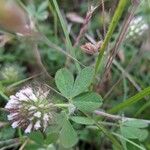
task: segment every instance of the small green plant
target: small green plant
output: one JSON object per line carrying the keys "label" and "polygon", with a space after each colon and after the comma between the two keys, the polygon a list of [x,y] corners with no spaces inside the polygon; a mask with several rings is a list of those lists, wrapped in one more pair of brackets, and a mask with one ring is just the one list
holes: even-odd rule
{"label": "small green plant", "polygon": [[7,83],[8,84],[19,81],[20,80],[24,78],[24,76],[25,68],[18,66],[20,65],[14,64],[5,64],[4,66],[0,68],[1,73],[0,75],[0,79],[3,80],[1,81]]}
{"label": "small green plant", "polygon": [[[0,121],[0,149],[39,150],[83,150],[87,149],[92,150],[106,149],[119,150],[150,149],[149,134],[149,128],[150,122],[149,109],[150,105],[149,98],[150,94],[149,79],[149,42],[150,36],[145,34],[149,31],[148,13],[150,9],[149,2],[145,0],[142,4],[137,0],[133,0],[129,1],[125,0],[113,1],[95,0],[92,4],[82,0],[81,5],[76,1],[71,0],[66,2],[65,1],[49,0],[26,1],[20,0],[14,1],[2,0],[0,3],[0,27],[1,31],[0,40],[1,44],[0,51]],[[100,18],[100,21],[93,21],[91,17]],[[68,13],[73,18],[67,19]],[[111,7],[113,12],[109,13]],[[74,20],[80,20],[80,22]]]}

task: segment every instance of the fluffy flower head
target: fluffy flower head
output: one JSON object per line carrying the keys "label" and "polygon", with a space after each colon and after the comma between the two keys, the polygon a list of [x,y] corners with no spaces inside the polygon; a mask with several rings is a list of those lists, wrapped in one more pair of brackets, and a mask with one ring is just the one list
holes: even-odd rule
{"label": "fluffy flower head", "polygon": [[39,130],[37,129],[45,130],[48,125],[53,123],[54,120],[55,108],[52,102],[48,100],[48,98],[49,90],[42,87],[37,87],[39,88],[35,89],[29,86],[27,86],[22,89],[14,95],[10,96],[10,100],[8,102],[5,107],[8,111],[9,112],[8,119],[9,120],[11,121],[12,125],[13,128],[20,127],[24,129],[25,131],[25,133],[28,133],[32,131],[30,130]]}

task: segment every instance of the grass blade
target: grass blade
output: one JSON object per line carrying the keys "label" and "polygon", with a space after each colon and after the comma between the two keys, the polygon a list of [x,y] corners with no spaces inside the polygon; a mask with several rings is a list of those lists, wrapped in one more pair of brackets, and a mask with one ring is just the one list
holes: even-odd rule
{"label": "grass blade", "polygon": [[110,113],[115,113],[123,109],[132,105],[140,100],[146,96],[150,95],[150,87],[149,87],[147,88],[146,88],[132,97],[126,100],[122,103],[113,108],[108,111]]}
{"label": "grass blade", "polygon": [[[63,32],[64,32],[67,44],[67,48],[71,55],[74,57],[76,56],[75,53],[74,49],[71,42],[68,31],[67,32],[67,27],[65,26],[67,26],[62,16],[58,5],[56,0],[53,0],[54,5],[58,16],[62,27],[63,28]],[[80,72],[81,69],[79,64],[76,62],[75,63],[75,64],[79,72]],[[50,4],[50,1],[49,2]]]}
{"label": "grass blade", "polygon": [[147,150],[145,148],[140,146],[134,142],[116,133],[111,133],[114,135],[120,138],[121,139],[122,139],[128,142],[141,150]]}
{"label": "grass blade", "polygon": [[103,43],[99,51],[99,54],[96,62],[95,69],[95,77],[97,73],[98,73],[99,69],[103,56],[104,53],[111,38],[114,31],[115,30],[119,20],[121,17],[127,3],[127,0],[120,0],[120,1],[113,17],[109,27],[108,30],[108,31],[105,38]]}

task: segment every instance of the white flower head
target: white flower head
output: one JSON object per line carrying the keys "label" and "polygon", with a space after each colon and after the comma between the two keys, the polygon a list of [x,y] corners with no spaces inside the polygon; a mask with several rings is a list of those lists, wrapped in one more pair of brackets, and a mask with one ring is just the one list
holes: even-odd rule
{"label": "white flower head", "polygon": [[12,125],[13,128],[20,127],[24,129],[26,134],[32,131],[33,130],[37,130],[39,129],[44,131],[47,127],[49,125],[54,123],[55,107],[52,102],[48,99],[49,90],[48,89],[41,86],[37,88],[33,88],[30,86],[26,86],[28,87],[25,87],[19,91],[14,95],[10,96],[10,99],[4,108],[9,111],[8,120],[11,121]]}
{"label": "white flower head", "polygon": [[149,27],[147,23],[142,16],[138,16],[134,18],[133,19],[130,23],[128,30],[128,32],[126,38],[129,39],[130,38],[135,39],[141,36],[147,31]]}

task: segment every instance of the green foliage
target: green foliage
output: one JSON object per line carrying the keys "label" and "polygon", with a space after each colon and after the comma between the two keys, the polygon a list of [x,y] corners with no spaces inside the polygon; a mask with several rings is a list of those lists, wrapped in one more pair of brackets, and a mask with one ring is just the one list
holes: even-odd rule
{"label": "green foliage", "polygon": [[44,143],[48,145],[56,142],[58,138],[58,133],[54,132],[52,133],[48,133],[48,134],[44,142]]}
{"label": "green foliage", "polygon": [[72,98],[82,93],[87,90],[87,89],[90,85],[92,82],[94,71],[93,73],[93,68],[91,67],[87,67],[82,70],[81,71],[74,81],[73,76],[69,70],[65,69],[66,68],[62,69],[61,69],[56,73],[55,80],[57,87],[63,95],[64,96],[67,98]]}
{"label": "green foliage", "polygon": [[44,138],[41,132],[40,131],[36,131],[31,133],[30,133],[28,137],[37,144],[41,145],[42,143],[43,145],[44,139]]}
{"label": "green foliage", "polygon": [[[91,2],[70,0],[66,1],[52,0],[28,0],[16,1],[29,13],[32,23],[28,19],[28,23],[35,24],[35,28],[33,32],[30,36],[20,36],[13,33],[6,33],[0,27],[0,122],[0,149],[48,150],[71,150],[78,149],[82,150],[89,149],[94,149],[135,150],[139,149],[143,150],[150,149],[149,134],[150,129],[149,126],[149,110],[150,104],[149,100],[150,92],[149,82],[150,78],[150,67],[149,63],[150,59],[149,42],[149,20],[150,5],[149,0],[142,1],[135,13],[136,17],[132,18],[132,23],[128,24],[129,28],[122,44],[119,42],[123,38],[118,38],[119,33],[123,33],[122,28],[128,19],[127,16],[130,15],[132,9],[135,5],[126,0],[114,1],[106,0],[102,6],[99,0],[94,0]],[[50,88],[48,99],[50,103],[50,107],[54,107],[54,122],[49,122],[49,127],[45,130],[38,131],[33,131],[29,134],[24,134],[24,128],[14,129],[8,125],[13,121],[7,119],[8,112],[4,109],[10,95],[14,95],[22,87],[35,82],[40,82]],[[48,76],[38,68],[39,62],[35,59],[36,55],[33,51],[32,42],[34,41],[38,46],[38,52],[44,66],[51,76],[50,80]],[[95,43],[99,42],[100,38],[103,42],[99,49],[100,51],[90,55],[81,50],[81,46],[88,44],[91,46],[86,48],[95,48]],[[108,75],[103,74],[107,70],[108,57],[113,53],[112,49],[115,44],[121,48],[115,51],[116,57],[114,59]],[[114,120],[118,112],[124,114],[123,122],[118,122],[118,119]],[[109,113],[105,116],[96,114],[96,110],[100,108],[104,111]],[[85,16],[87,25],[84,23],[78,23],[76,19],[80,19],[84,20]],[[90,9],[90,5],[98,7],[91,14]],[[78,36],[80,42],[74,47]],[[140,23],[135,19],[141,19]],[[105,8],[105,12],[103,12],[103,5]],[[67,16],[71,14],[71,19]],[[113,117],[112,113],[117,113]],[[2,0],[1,4],[6,0]],[[139,2],[135,0],[131,2]],[[44,126],[44,123],[39,125]],[[132,118],[125,118],[129,116]],[[86,16],[87,14],[92,16]]]}
{"label": "green foliage", "polygon": [[123,136],[129,139],[139,139],[140,141],[144,141],[148,136],[148,131],[144,129],[141,129],[133,127],[125,126],[127,127],[121,127],[121,132]]}
{"label": "green foliage", "polygon": [[140,120],[136,119],[135,119],[128,121],[124,121],[122,124],[125,126],[127,126],[139,128],[144,128],[148,127],[148,123],[139,119]]}
{"label": "green foliage", "polygon": [[71,120],[79,124],[88,125],[93,125],[94,123],[95,122],[91,119],[86,117],[77,116],[73,116],[75,117],[71,117]]}
{"label": "green foliage", "polygon": [[115,13],[109,26],[108,31],[105,38],[103,43],[99,51],[100,51],[95,65],[95,75],[98,73],[99,69],[104,53],[104,52],[106,49],[111,38],[116,27],[118,22],[119,22],[119,18],[120,19],[125,8],[127,4],[127,0],[120,0],[116,9]]}
{"label": "green foliage", "polygon": [[102,105],[102,100],[101,96],[96,93],[95,93],[89,92],[91,93],[84,93],[78,96],[73,99],[73,104],[80,110],[84,112],[92,112],[98,108]]}
{"label": "green foliage", "polygon": [[36,6],[35,5],[31,3],[28,7],[29,8],[27,8],[30,13],[32,16],[33,17],[36,19],[38,20],[36,21],[43,21],[47,19],[49,14],[47,10],[48,6],[48,1],[46,1],[48,0],[44,1],[39,5],[40,6],[36,8]]}
{"label": "green foliage", "polygon": [[78,141],[77,133],[76,132],[72,126],[70,122],[65,115],[63,122],[63,124],[62,128],[60,132],[60,137],[59,135],[60,143],[64,146],[62,147],[69,148],[75,145]]}
{"label": "green foliage", "polygon": [[83,69],[76,78],[73,88],[72,95],[73,93],[72,97],[74,97],[80,94],[86,90],[91,84],[93,79],[94,71],[93,67],[87,67]]}
{"label": "green foliage", "polygon": [[120,129],[121,133],[125,138],[132,139],[138,139],[140,141],[144,141],[148,136],[148,131],[144,128],[148,127],[148,123],[145,122],[141,120],[133,119],[135,120],[130,120],[122,122],[121,125]]}
{"label": "green foliage", "polygon": [[0,129],[0,140],[5,140],[13,138],[14,134],[15,134],[15,130],[14,130],[10,127],[7,127]]}
{"label": "green foliage", "polygon": [[70,98],[72,94],[72,92],[74,81],[73,76],[68,70],[64,68],[65,69],[59,69],[61,70],[57,71],[55,78],[55,80],[57,87],[60,91],[65,97]]}
{"label": "green foliage", "polygon": [[132,105],[133,104],[137,102],[146,96],[150,95],[150,87],[148,87],[146,88],[132,97],[126,100],[122,103],[109,110],[109,112],[114,113],[119,111],[122,110],[122,109]]}
{"label": "green foliage", "polygon": [[123,149],[127,149],[128,146],[129,148],[129,150],[137,149],[137,148],[141,150],[146,150],[144,147],[139,144],[136,143],[120,135],[116,133],[112,133],[119,138],[120,138],[121,142],[123,139],[123,142],[128,142],[126,147],[125,143],[123,147],[125,148]]}
{"label": "green foliage", "polygon": [[25,77],[25,73],[23,72],[25,72],[25,68],[22,67],[16,64],[12,64],[8,63],[9,64],[6,64],[0,68],[0,81],[1,79],[3,83],[8,84],[19,81],[20,80],[24,78]]}

